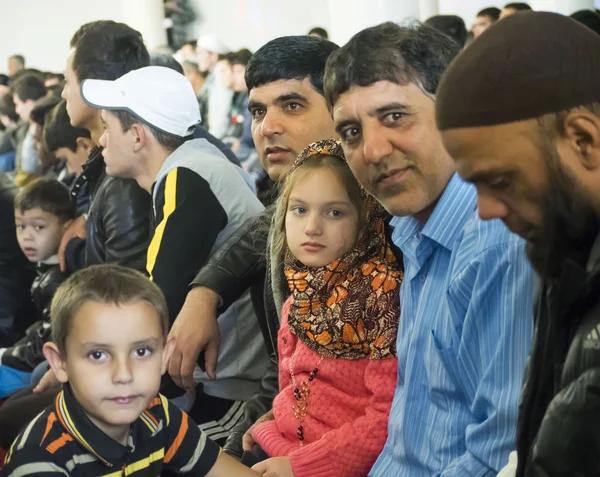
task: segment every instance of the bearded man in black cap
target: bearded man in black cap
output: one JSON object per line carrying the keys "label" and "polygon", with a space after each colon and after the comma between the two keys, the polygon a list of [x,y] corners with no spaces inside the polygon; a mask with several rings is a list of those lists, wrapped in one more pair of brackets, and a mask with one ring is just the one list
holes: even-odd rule
{"label": "bearded man in black cap", "polygon": [[446,148],[453,158],[460,176],[477,186],[479,214],[484,219],[501,218],[508,228],[527,239],[529,259],[543,281],[536,309],[536,336],[528,367],[520,410],[517,438],[518,464],[517,477],[598,476],[600,472],[600,266],[600,73],[600,39],[597,34],[569,18],[549,13],[524,13],[504,20],[484,34],[451,64],[441,82],[437,97],[437,121]]}

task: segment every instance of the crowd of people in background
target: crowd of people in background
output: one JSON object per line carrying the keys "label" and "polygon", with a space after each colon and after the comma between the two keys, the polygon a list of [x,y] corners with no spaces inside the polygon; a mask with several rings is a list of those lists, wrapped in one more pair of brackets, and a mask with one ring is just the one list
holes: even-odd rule
{"label": "crowd of people in background", "polygon": [[596,428],[600,379],[600,93],[600,15],[591,9],[564,15],[533,11],[527,3],[481,9],[469,30],[461,16],[439,15],[419,22],[384,23],[358,32],[342,47],[329,40],[325,28],[273,39],[254,52],[244,48],[233,52],[213,33],[189,40],[186,27],[196,16],[186,0],[164,1],[169,46],[149,53],[141,34],[126,24],[105,20],[88,23],[73,32],[63,73],[38,71],[19,53],[8,58],[7,75],[0,75],[0,451],[0,476],[60,475],[175,475],[305,477],[551,477],[600,475],[600,433]]}

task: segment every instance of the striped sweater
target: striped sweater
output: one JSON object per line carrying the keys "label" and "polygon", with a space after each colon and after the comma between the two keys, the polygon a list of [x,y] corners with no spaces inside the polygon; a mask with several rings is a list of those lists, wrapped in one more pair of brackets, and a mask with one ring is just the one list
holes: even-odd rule
{"label": "striped sweater", "polygon": [[1,477],[23,477],[41,475],[45,477],[72,476],[94,477],[98,476],[119,477],[124,475],[138,477],[160,475],[163,469],[169,469],[183,475],[203,476],[207,474],[215,463],[220,453],[220,448],[206,437],[187,415],[160,395],[151,401],[148,407],[132,425],[127,447],[121,445],[102,432],[91,422],[67,386],[58,395],[54,404],[36,417],[22,432],[14,442],[5,460],[5,466],[0,472]]}

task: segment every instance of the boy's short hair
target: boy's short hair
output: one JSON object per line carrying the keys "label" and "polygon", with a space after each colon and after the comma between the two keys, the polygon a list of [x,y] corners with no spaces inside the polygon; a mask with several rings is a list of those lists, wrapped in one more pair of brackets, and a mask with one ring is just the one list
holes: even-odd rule
{"label": "boy's short hair", "polygon": [[115,80],[130,71],[144,67],[149,65],[149,54],[142,37],[141,33],[123,23],[118,23],[111,20],[101,20],[82,25],[72,37],[70,45],[75,51],[72,61],[72,67],[79,82],[88,79]]}
{"label": "boy's short hair", "polygon": [[520,2],[515,2],[517,3],[509,3],[504,6],[505,9],[513,9],[518,12],[523,11],[528,11],[532,10],[532,8],[529,4]]}
{"label": "boy's short hair", "polygon": [[491,21],[494,22],[498,21],[501,13],[500,9],[496,7],[488,7],[479,11],[476,16],[478,17],[482,17],[482,16],[490,18]]}
{"label": "boy's short hair", "polygon": [[456,15],[436,15],[426,20],[424,24],[444,33],[453,39],[462,47],[464,47],[467,39],[467,30],[463,19]]}
{"label": "boy's short hair", "polygon": [[42,97],[46,94],[46,88],[42,79],[38,76],[34,74],[28,74],[21,77],[16,81],[14,83],[12,87],[13,92],[20,100],[24,102],[30,99],[36,100]]}
{"label": "boy's short hair", "polygon": [[240,65],[247,66],[253,54],[249,49],[243,48],[236,52],[231,54],[229,61],[231,65]]}
{"label": "boy's short hair", "polygon": [[43,135],[48,151],[54,153],[60,148],[66,147],[74,153],[77,149],[77,139],[81,137],[87,138],[91,138],[89,130],[72,126],[66,108],[66,102],[63,100],[52,109],[46,118],[44,126]]}
{"label": "boy's short hair", "polygon": [[165,340],[168,332],[168,311],[166,301],[159,287],[142,274],[130,268],[114,264],[104,264],[91,266],[76,272],[61,285],[54,295],[51,308],[52,340],[63,355],[66,351],[66,342],[71,326],[72,319],[85,304],[90,301],[107,304],[124,305],[139,301],[143,301],[149,304],[159,316]]}
{"label": "boy's short hair", "polygon": [[119,120],[123,133],[129,131],[134,124],[143,124],[147,126],[160,145],[168,151],[174,151],[182,145],[187,140],[185,138],[177,136],[161,131],[145,122],[141,121],[131,113],[125,110],[111,110],[110,113],[115,115]]}
{"label": "boy's short hair", "polygon": [[22,213],[37,208],[58,217],[63,223],[75,217],[76,210],[75,205],[66,186],[60,182],[54,179],[44,178],[40,178],[28,184],[19,192],[14,201],[14,208]]}

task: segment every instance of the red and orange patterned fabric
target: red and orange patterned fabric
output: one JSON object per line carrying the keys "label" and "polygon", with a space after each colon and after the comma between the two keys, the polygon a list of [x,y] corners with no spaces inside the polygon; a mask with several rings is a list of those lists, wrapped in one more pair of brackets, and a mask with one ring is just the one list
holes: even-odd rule
{"label": "red and orange patterned fabric", "polygon": [[[326,266],[318,268],[305,267],[287,250],[284,263],[286,276],[293,298],[288,319],[290,330],[304,343],[323,357],[353,360],[368,357],[372,359],[383,359],[395,356],[395,346],[400,313],[399,298],[399,288],[403,275],[385,236],[383,219],[385,212],[375,199],[363,190],[365,205],[365,224],[353,249],[342,257]],[[329,140],[311,144],[299,157],[293,168],[300,167],[306,158],[317,154],[334,156],[345,162],[343,151],[337,141]]]}

